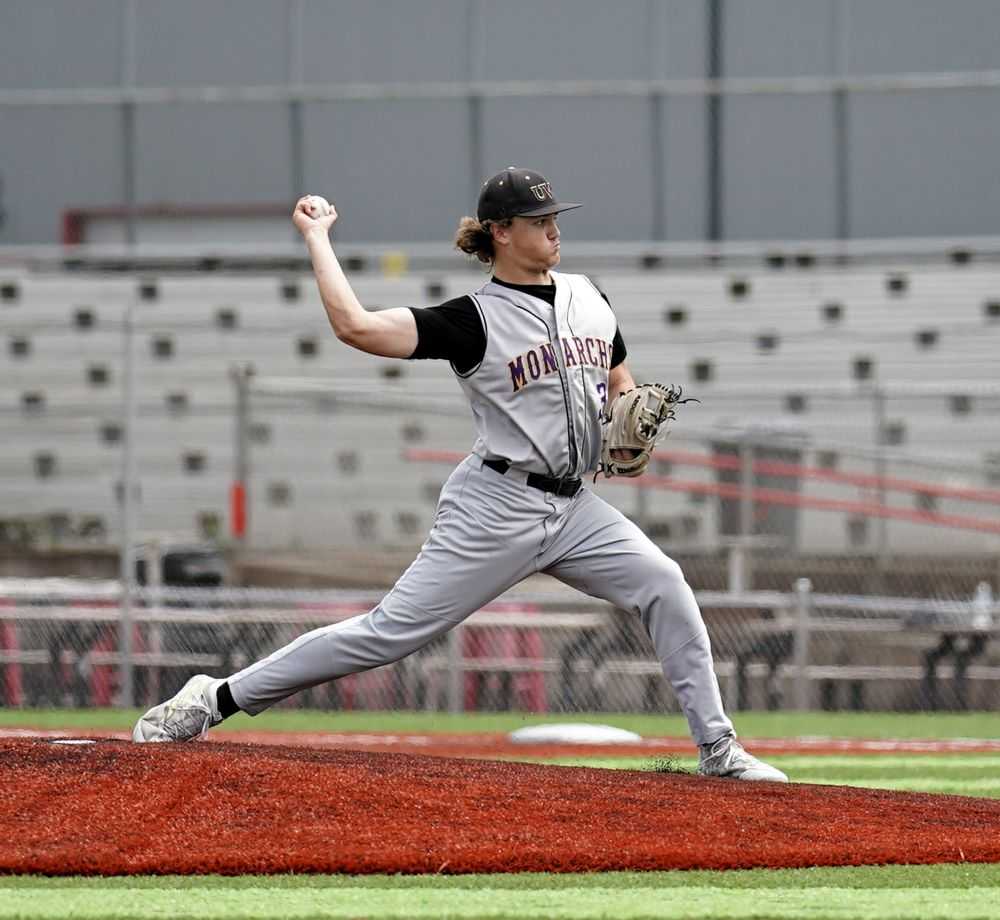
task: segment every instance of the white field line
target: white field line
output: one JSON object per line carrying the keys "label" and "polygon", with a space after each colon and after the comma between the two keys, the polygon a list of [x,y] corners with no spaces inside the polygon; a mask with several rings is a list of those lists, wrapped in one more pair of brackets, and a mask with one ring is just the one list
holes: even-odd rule
{"label": "white field line", "polygon": [[852,753],[954,753],[974,751],[1000,751],[1000,739],[955,738],[951,739],[871,739],[833,738],[818,736],[808,736],[795,738],[775,739],[741,739],[748,746],[764,750],[778,750],[793,747],[800,749],[834,750]]}
{"label": "white field line", "polygon": [[[754,751],[787,752],[789,756],[806,755],[814,749],[819,757],[825,754],[909,754],[916,753],[937,754],[983,752],[1000,752],[1000,739],[857,739],[810,736],[794,738],[740,739]],[[451,747],[467,746],[472,752],[484,742],[476,733],[457,735],[386,733],[265,732],[222,732],[210,736],[213,741],[290,745],[312,747],[335,747],[348,746],[354,748],[396,746],[431,750],[439,744]],[[128,731],[10,728],[0,728],[0,739],[59,738],[93,738],[127,740],[131,737]],[[676,737],[644,738],[641,743],[621,745],[623,755],[636,751],[639,755],[660,750],[683,751],[691,748],[691,739]],[[530,754],[531,745],[517,745],[518,749]],[[572,745],[575,752],[583,745]]]}
{"label": "white field line", "polygon": [[120,732],[82,729],[78,730],[63,730],[20,728],[0,728],[0,739],[26,740],[31,739],[90,739],[113,740],[126,740],[132,737],[129,732]]}
{"label": "white field line", "polygon": [[1000,779],[950,779],[937,777],[906,779],[897,779],[889,778],[879,779],[852,777],[814,777],[799,778],[792,776],[795,783],[843,786],[877,789],[887,789],[906,792],[949,793],[964,795],[971,795],[975,793],[1000,792]]}
{"label": "white field line", "polygon": [[977,769],[994,769],[997,774],[997,781],[1000,782],[1000,753],[987,752],[983,753],[975,752],[973,761],[954,757],[954,753],[937,755],[920,752],[920,757],[915,757],[910,753],[885,754],[873,757],[862,757],[838,754],[781,754],[781,764],[793,769],[835,769],[842,768],[860,772],[868,770],[903,769],[924,770],[929,768],[940,769],[966,769],[971,766]]}

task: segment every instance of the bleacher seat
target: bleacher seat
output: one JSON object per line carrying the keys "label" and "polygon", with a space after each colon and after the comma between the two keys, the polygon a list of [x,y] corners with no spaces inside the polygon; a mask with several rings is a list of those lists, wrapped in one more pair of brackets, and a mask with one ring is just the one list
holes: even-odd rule
{"label": "bleacher seat", "polygon": [[[0,277],[0,328],[7,343],[0,360],[7,386],[0,410],[0,432],[6,446],[0,495],[9,513],[63,512],[102,518],[112,539],[119,515],[115,490],[120,476],[124,317],[135,304],[136,460],[142,482],[140,529],[192,530],[226,520],[234,438],[232,366],[250,363],[259,378],[313,381],[326,387],[325,395],[254,393],[251,409],[251,535],[255,545],[352,542],[419,544],[431,521],[436,494],[449,471],[444,464],[417,465],[402,459],[408,446],[465,452],[474,440],[471,418],[446,361],[400,362],[365,355],[338,342],[327,323],[314,281],[309,275],[23,275]],[[602,271],[596,280],[614,305],[636,378],[680,383],[702,402],[688,406],[674,437],[693,450],[713,433],[734,426],[784,426],[802,435],[810,462],[823,452],[868,473],[872,462],[855,457],[858,449],[874,451],[875,409],[870,393],[876,383],[894,393],[885,406],[888,471],[911,475],[907,454],[963,466],[960,481],[981,485],[974,471],[997,449],[994,429],[997,338],[1000,334],[1000,271],[987,263],[962,261],[829,267],[792,255],[762,260],[758,269],[664,269],[662,261],[644,271]],[[709,547],[718,536],[713,501],[680,492],[638,489],[635,484],[600,483],[599,493],[664,534]],[[360,301],[371,308],[433,305],[478,286],[487,276],[440,272],[384,278],[368,271],[351,277]],[[852,546],[851,521],[808,510],[800,515],[802,548],[841,550]],[[918,525],[890,522],[895,548],[921,545]],[[714,483],[711,469],[670,470],[684,481]],[[925,508],[969,515],[967,503],[927,500]],[[932,397],[918,391],[930,383],[948,391]],[[817,494],[844,495],[828,484],[816,484]]]}

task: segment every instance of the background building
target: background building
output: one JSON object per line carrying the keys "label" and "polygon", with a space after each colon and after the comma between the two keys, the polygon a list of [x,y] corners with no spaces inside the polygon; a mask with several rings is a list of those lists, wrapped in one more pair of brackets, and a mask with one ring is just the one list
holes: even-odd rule
{"label": "background building", "polygon": [[[337,232],[344,241],[447,240],[458,215],[469,210],[480,180],[511,162],[529,162],[587,208],[573,218],[574,237],[589,240],[811,239],[995,234],[1000,201],[994,166],[1000,154],[1000,6],[986,0],[760,0],[618,0],[553,0],[488,3],[478,0],[175,0],[11,0],[0,8],[0,167],[4,216],[0,244],[59,242],[67,211],[141,206],[257,208],[254,221],[187,225],[181,238],[289,239],[287,224],[268,224],[264,216],[309,189],[335,197],[345,217]],[[127,229],[105,213],[88,238],[122,238]],[[161,222],[130,229],[141,240],[179,237]]]}

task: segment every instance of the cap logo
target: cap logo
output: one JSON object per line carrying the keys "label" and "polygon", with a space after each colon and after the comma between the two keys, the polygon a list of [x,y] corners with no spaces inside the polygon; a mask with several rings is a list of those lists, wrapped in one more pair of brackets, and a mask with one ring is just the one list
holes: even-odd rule
{"label": "cap logo", "polygon": [[547,200],[551,200],[554,198],[550,182],[545,182],[530,186],[530,189],[536,199],[543,202]]}

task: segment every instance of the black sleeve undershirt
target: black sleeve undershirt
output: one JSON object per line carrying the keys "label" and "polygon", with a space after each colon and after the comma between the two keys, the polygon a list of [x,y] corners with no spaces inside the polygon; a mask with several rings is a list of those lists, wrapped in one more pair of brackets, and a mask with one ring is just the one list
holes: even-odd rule
{"label": "black sleeve undershirt", "polygon": [[[486,336],[478,310],[472,298],[466,295],[448,301],[440,305],[427,308],[410,308],[417,326],[418,344],[409,359],[445,359],[450,361],[458,373],[463,374],[468,372],[481,362],[486,350]],[[626,359],[627,351],[620,330],[616,327],[612,348],[611,368],[616,367]],[[601,292],[605,299],[610,304],[606,295]]]}
{"label": "black sleeve undershirt", "polygon": [[416,322],[418,337],[417,347],[411,355],[410,359],[448,359],[459,373],[467,373],[482,360],[486,346],[486,336],[478,310],[471,297],[466,295],[429,308],[410,308]]}

